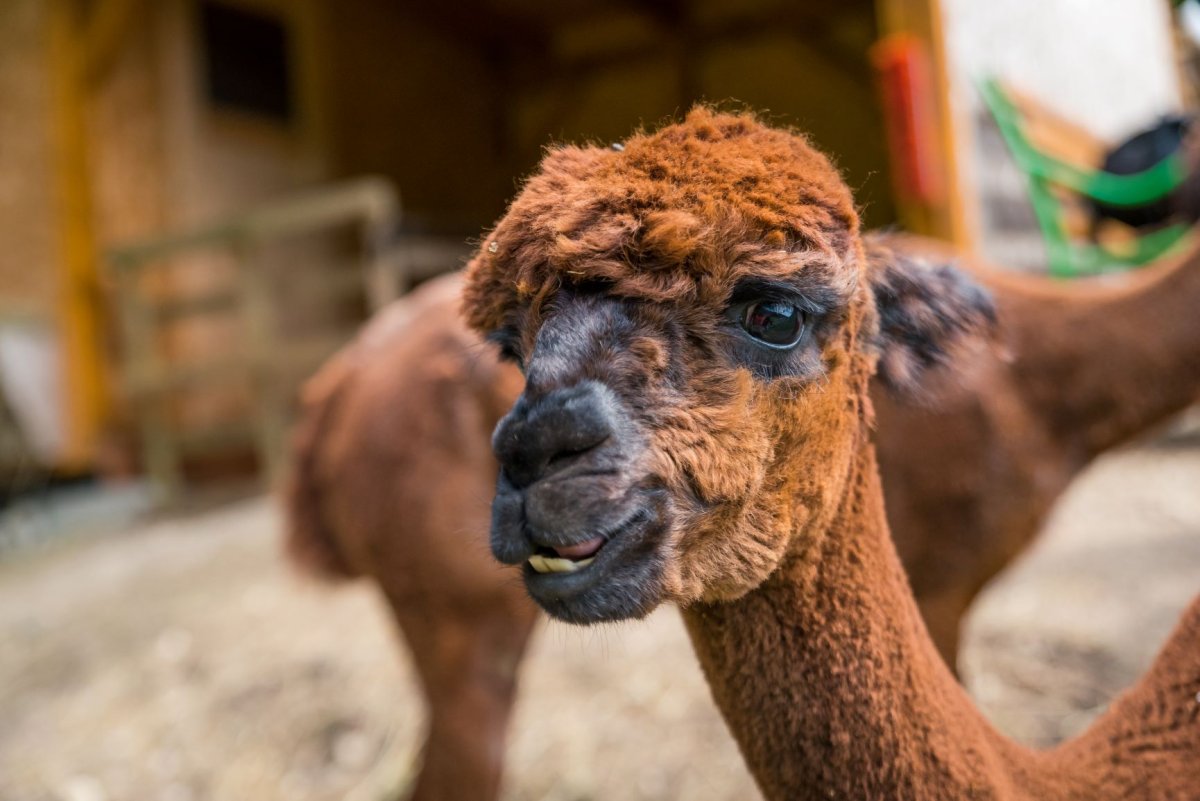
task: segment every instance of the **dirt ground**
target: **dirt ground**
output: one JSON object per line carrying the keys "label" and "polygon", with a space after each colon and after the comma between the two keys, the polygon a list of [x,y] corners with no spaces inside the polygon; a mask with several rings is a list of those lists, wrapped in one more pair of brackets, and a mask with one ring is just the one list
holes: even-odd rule
{"label": "dirt ground", "polygon": [[[0,799],[7,801],[375,800],[410,779],[419,743],[423,713],[410,669],[371,587],[321,588],[294,577],[277,556],[279,517],[273,502],[263,498],[185,519],[163,521],[0,566]],[[1000,728],[1030,743],[1049,743],[1077,730],[1143,669],[1200,583],[1200,447],[1130,449],[1100,461],[1063,500],[1039,545],[987,593],[972,615],[963,663],[973,693]],[[523,677],[523,692],[512,735],[506,799],[591,799],[742,799],[758,797],[710,701],[675,612],[667,608],[643,623],[588,631],[544,624]]]}

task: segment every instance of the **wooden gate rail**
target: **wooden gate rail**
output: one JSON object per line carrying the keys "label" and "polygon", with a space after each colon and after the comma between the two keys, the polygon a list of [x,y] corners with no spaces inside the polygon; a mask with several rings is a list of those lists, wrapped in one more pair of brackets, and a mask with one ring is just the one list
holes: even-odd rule
{"label": "wooden gate rail", "polygon": [[[408,277],[394,244],[401,210],[396,190],[384,179],[366,178],[268,205],[207,226],[117,248],[108,252],[122,337],[121,377],[140,429],[145,469],[165,504],[178,499],[183,488],[183,461],[189,455],[252,443],[264,478],[273,483],[280,471],[292,394],[286,378],[307,373],[351,335],[349,331],[337,331],[297,343],[280,338],[277,304],[272,296],[269,276],[258,258],[263,247],[279,240],[352,224],[358,225],[363,254],[357,272],[326,270],[319,274],[320,287],[326,297],[343,297],[352,292],[364,295],[371,310],[395,298],[407,288]],[[237,314],[246,337],[244,349],[200,364],[171,364],[158,347],[164,323],[215,314]],[[252,420],[188,432],[178,430],[170,418],[170,404],[173,394],[191,387],[222,385],[241,378],[251,380],[255,406]],[[147,298],[142,286],[146,271],[166,267],[172,259],[202,251],[230,253],[236,263],[235,285],[184,298],[159,300]]]}

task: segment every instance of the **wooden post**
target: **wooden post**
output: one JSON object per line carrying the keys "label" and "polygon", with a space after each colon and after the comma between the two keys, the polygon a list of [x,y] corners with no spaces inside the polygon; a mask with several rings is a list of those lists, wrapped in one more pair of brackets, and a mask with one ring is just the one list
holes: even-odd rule
{"label": "wooden post", "polygon": [[161,504],[172,505],[182,492],[182,470],[179,450],[170,414],[170,388],[167,381],[167,371],[159,345],[159,326],[150,303],[144,298],[141,285],[144,264],[136,261],[118,261],[114,264],[118,305],[123,331],[123,346],[125,350],[125,384],[131,394],[139,425],[146,472],[150,477]]}
{"label": "wooden post", "polygon": [[246,236],[233,246],[242,298],[242,313],[247,339],[247,355],[257,408],[255,428],[260,469],[269,487],[274,486],[282,475],[287,422],[287,399],[281,388],[279,361],[283,352],[277,340],[276,318],[269,278],[263,264],[252,258],[258,243],[250,236]]}
{"label": "wooden post", "polygon": [[144,0],[101,0],[95,4],[85,27],[81,32],[81,46],[82,50],[81,75],[85,87],[95,86],[103,82],[113,65],[118,59],[128,31],[136,16],[144,11],[142,7]]}
{"label": "wooden post", "polygon": [[60,466],[73,472],[91,467],[102,424],[109,411],[97,275],[97,267],[86,120],[86,96],[80,7],[72,0],[49,0],[47,6],[49,17],[55,165],[61,250],[59,277],[59,324],[64,382],[63,402],[67,431],[65,451],[60,457]]}
{"label": "wooden post", "polygon": [[971,244],[958,164],[957,135],[954,115],[950,103],[951,84],[948,77],[941,5],[937,0],[876,0],[879,34],[883,36],[896,33],[912,34],[925,42],[929,49],[935,91],[936,113],[935,125],[943,161],[945,190],[942,194],[942,200],[935,205],[903,208],[902,213],[906,218],[905,222],[917,232],[945,239],[962,248],[969,248]]}
{"label": "wooden post", "polygon": [[407,247],[397,240],[398,232],[395,223],[399,216],[399,202],[387,186],[381,186],[372,196],[372,202],[361,224],[362,255],[361,269],[369,310],[373,313],[410,290],[412,279]]}

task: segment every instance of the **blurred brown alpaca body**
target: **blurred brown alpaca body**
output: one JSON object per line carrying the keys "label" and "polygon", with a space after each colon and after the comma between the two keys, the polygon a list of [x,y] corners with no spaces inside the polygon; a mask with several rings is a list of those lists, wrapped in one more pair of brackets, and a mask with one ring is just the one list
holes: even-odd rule
{"label": "blurred brown alpaca body", "polygon": [[915,390],[934,365],[987,329],[991,302],[959,273],[921,266],[863,243],[851,194],[828,161],[797,134],[769,128],[748,115],[722,115],[700,108],[680,123],[628,139],[622,152],[568,147],[550,151],[468,267],[464,307],[470,325],[523,361],[527,385],[492,437],[500,466],[489,541],[497,560],[518,566],[530,596],[557,619],[586,624],[642,617],[664,602],[678,602],[713,695],[767,799],[992,799],[996,801],[1185,801],[1200,792],[1200,597],[1192,604],[1148,673],[1082,736],[1041,754],[1007,740],[989,727],[941,659],[921,620],[888,530],[872,435],[871,376]]}
{"label": "blurred brown alpaca body", "polygon": [[[514,577],[496,566],[484,545],[496,466],[487,444],[496,423],[520,393],[524,381],[514,366],[497,363],[493,352],[459,318],[461,275],[441,278],[385,311],[310,383],[296,442],[297,473],[290,491],[290,548],[301,561],[328,575],[367,575],[380,585],[415,653],[433,720],[426,751],[427,763],[420,798],[478,798],[494,796],[502,763],[505,724],[514,693],[509,672],[519,663],[537,612]],[[1033,538],[1058,495],[1093,457],[1185,407],[1200,389],[1200,331],[1189,327],[1192,304],[1200,302],[1200,253],[1178,263],[1141,271],[1119,284],[1057,283],[981,271],[977,274],[994,292],[1000,324],[1001,356],[984,352],[966,376],[949,376],[928,400],[874,388],[879,423],[876,440],[891,531],[933,641],[953,666],[961,618],[980,588]],[[910,237],[898,241],[905,250],[943,257],[942,246]]]}
{"label": "blurred brown alpaca body", "polygon": [[[1062,283],[977,268],[972,273],[992,292],[999,317],[999,350],[962,367],[964,374],[943,382],[926,401],[872,388],[879,424],[875,438],[889,524],[923,616],[942,655],[954,667],[961,618],[980,589],[1033,539],[1060,493],[1095,457],[1162,423],[1200,399],[1200,318],[1194,310],[1200,302],[1200,253],[1200,248],[1116,279]],[[933,252],[932,244],[921,242],[920,250]]]}
{"label": "blurred brown alpaca body", "polygon": [[408,644],[428,703],[429,721],[424,763],[411,798],[423,801],[494,798],[498,791],[508,717],[513,704],[517,669],[538,612],[514,576],[490,557],[485,540],[497,466],[489,448],[490,430],[521,388],[521,374],[497,362],[458,321],[459,288],[456,280],[433,284],[377,315],[351,346],[336,355],[305,388],[305,412],[296,430],[297,451],[290,502],[289,552],[298,562],[329,576],[370,576],[381,589]]}

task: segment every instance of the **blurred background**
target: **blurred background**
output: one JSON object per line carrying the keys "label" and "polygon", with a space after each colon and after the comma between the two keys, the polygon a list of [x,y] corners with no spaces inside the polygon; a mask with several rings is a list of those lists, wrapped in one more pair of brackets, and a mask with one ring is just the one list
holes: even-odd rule
{"label": "blurred background", "polygon": [[473,237],[500,215],[517,182],[551,141],[617,141],[640,125],[654,126],[701,100],[749,105],[781,123],[798,125],[836,158],[872,227],[892,224],[941,238],[1004,265],[1045,269],[1046,248],[1024,181],[980,87],[991,78],[1071,124],[1075,158],[1097,162],[1111,144],[1191,102],[1184,42],[1167,3],[1153,0],[1085,6],[1064,0],[1000,11],[957,0],[848,2],[831,11],[806,2],[583,2],[251,1],[8,0],[0,13],[0,98],[6,123],[0,155],[0,371],[11,416],[37,464],[61,476],[136,476],[150,470],[171,490],[189,469],[231,472],[238,448],[265,459],[283,421],[269,421],[296,383],[371,310],[424,277],[459,266]]}
{"label": "blurred background", "polygon": [[[1196,4],[1149,0],[844,0],[662,0],[0,0],[0,799],[338,798],[404,780],[421,730],[419,700],[385,619],[364,587],[331,594],[290,579],[276,552],[277,510],[260,492],[278,478],[297,386],[375,310],[433,275],[457,268],[552,141],[612,142],[681,114],[697,100],[753,108],[774,122],[799,126],[838,161],[870,227],[897,226],[1013,269],[1069,277],[1134,268],[1177,246],[1191,234],[1169,211],[1130,227],[1078,193],[1122,141],[1151,127],[1180,134],[1196,104]],[[658,615],[650,628],[619,633],[546,632],[531,672],[541,692],[520,707],[510,798],[751,798],[753,791],[714,713],[675,620]],[[1067,571],[1102,521],[1120,521],[1136,537],[1143,516],[1114,512],[1144,487],[1143,508],[1170,508],[1188,537],[1200,530],[1197,456],[1185,422],[1162,460],[1126,453],[1075,506],[1091,516],[1055,519],[1065,536],[1058,564]],[[1136,655],[1100,678],[1077,679],[1065,707],[1041,730],[994,678],[980,678],[976,693],[1030,741],[1061,736],[1139,669]],[[1001,632],[1041,603],[1021,589],[981,631]],[[543,666],[571,664],[588,693]],[[536,733],[548,724],[574,733],[547,744]],[[1150,627],[1140,652],[1153,653],[1158,630]],[[1038,569],[1048,586],[1065,580],[1053,569]],[[663,754],[653,767],[637,766],[645,752]],[[1174,560],[1176,570],[1200,570],[1200,562]]]}

